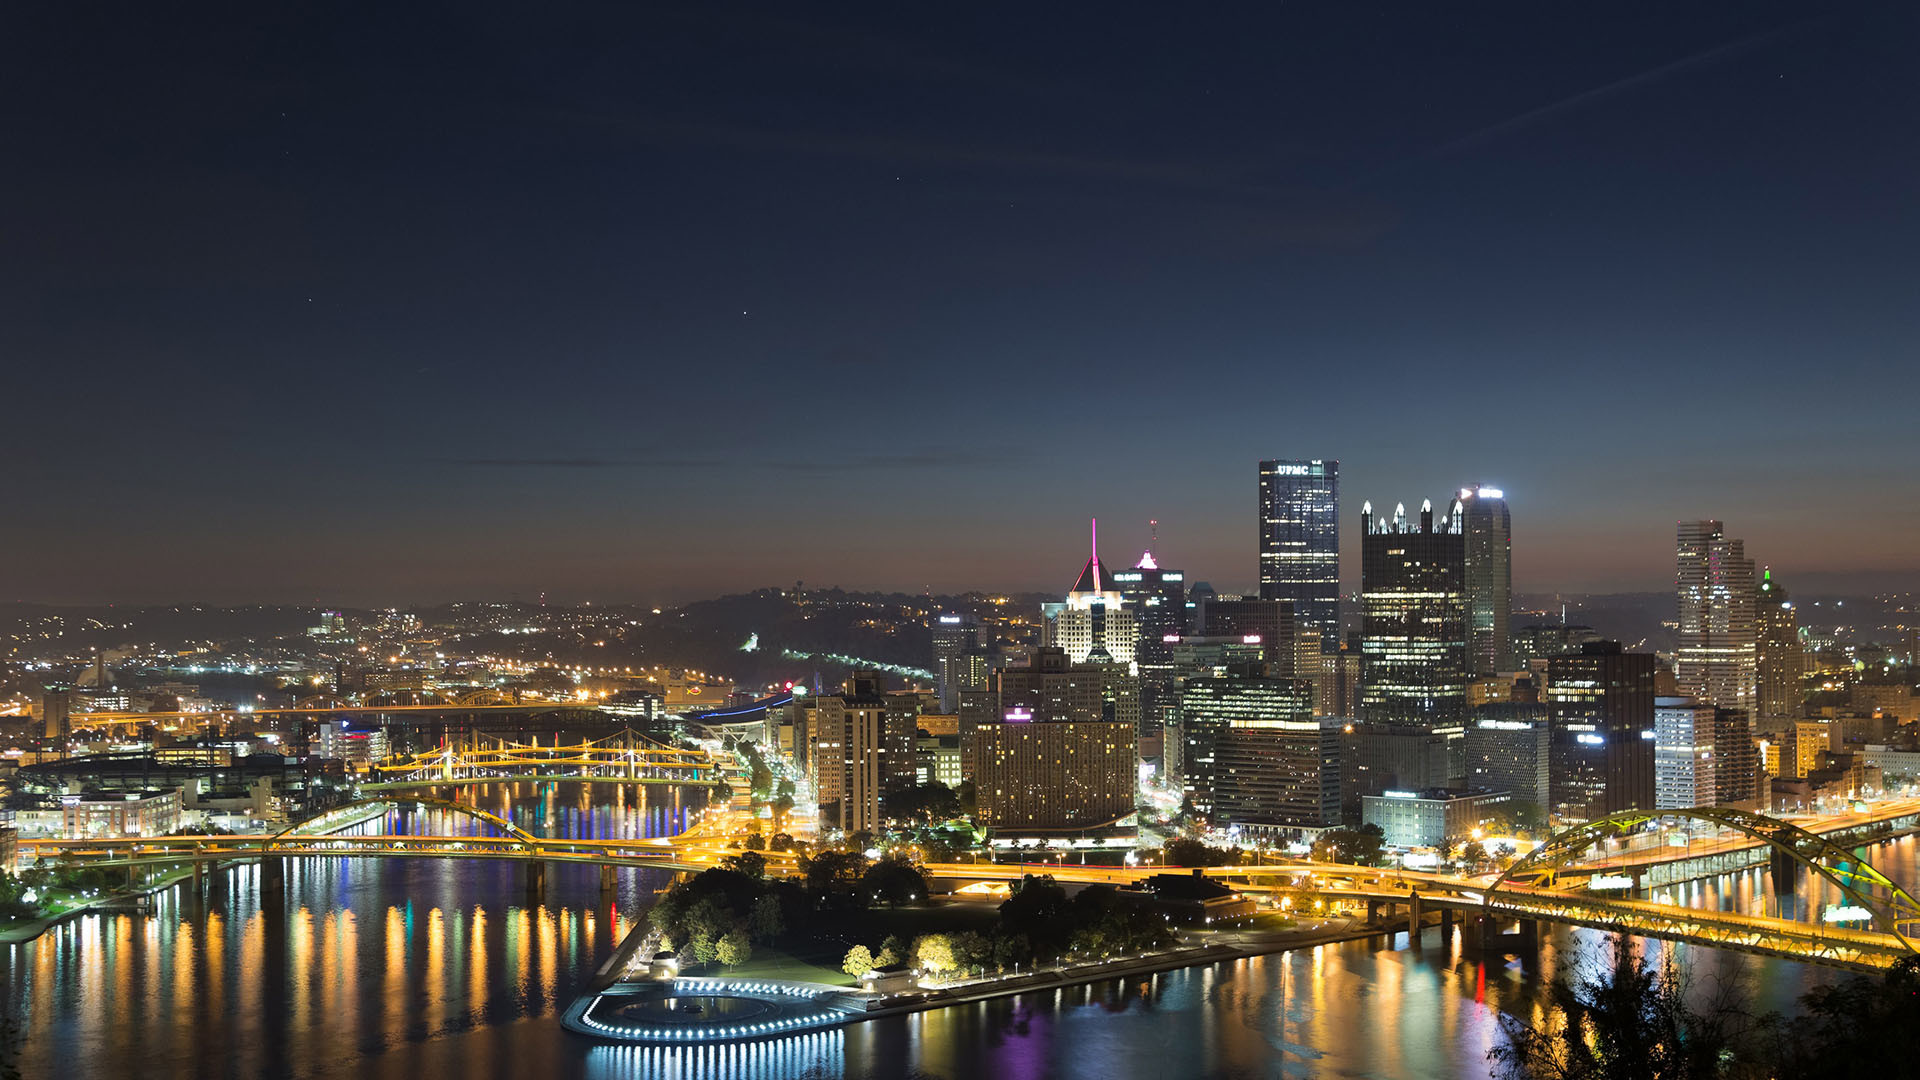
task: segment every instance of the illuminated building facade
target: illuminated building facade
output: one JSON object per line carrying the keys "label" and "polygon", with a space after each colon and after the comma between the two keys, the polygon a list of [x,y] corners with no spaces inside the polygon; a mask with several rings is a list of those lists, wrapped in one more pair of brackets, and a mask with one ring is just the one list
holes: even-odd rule
{"label": "illuminated building facade", "polygon": [[1800,679],[1803,666],[1803,652],[1799,638],[1795,607],[1786,590],[1765,570],[1757,587],[1756,610],[1757,641],[1756,646],[1757,682],[1755,704],[1760,721],[1801,716],[1804,711]]}
{"label": "illuminated building facade", "polygon": [[1715,744],[1716,731],[1714,706],[1686,697],[1657,697],[1655,704],[1655,808],[1662,810],[1686,809],[1716,805],[1720,800],[1720,786],[1717,774],[1719,759]]}
{"label": "illuminated building facade", "polygon": [[[1762,743],[1754,736],[1752,722],[1743,711],[1715,708],[1714,713],[1716,765],[1717,805],[1743,804],[1764,807],[1769,795],[1768,782],[1772,774],[1763,758]],[[1779,759],[1776,755],[1772,764],[1777,767]]]}
{"label": "illuminated building facade", "polygon": [[1233,665],[1221,673],[1184,680],[1180,695],[1180,780],[1193,809],[1219,826],[1237,826],[1246,831],[1269,834],[1329,825],[1338,821],[1340,767],[1337,729],[1324,728],[1313,715],[1313,687],[1308,681],[1266,676],[1262,664]]}
{"label": "illuminated building facade", "polygon": [[1133,664],[1137,638],[1135,613],[1126,607],[1124,595],[1097,554],[1097,521],[1092,529],[1093,543],[1090,556],[1064,601],[1043,604],[1042,646],[1063,649],[1072,663]]}
{"label": "illuminated building facade", "polygon": [[944,613],[936,616],[930,627],[939,706],[941,713],[957,713],[959,694],[964,690],[985,689],[991,668],[991,654],[981,647],[978,618],[970,613]]}
{"label": "illuminated building facade", "polygon": [[1478,485],[1460,490],[1459,503],[1464,509],[1464,575],[1467,611],[1467,643],[1468,669],[1471,674],[1487,675],[1516,670],[1510,632],[1512,586],[1511,569],[1511,531],[1509,510],[1501,489]]}
{"label": "illuminated building facade", "polygon": [[1417,525],[1408,520],[1402,504],[1390,519],[1375,519],[1370,503],[1363,508],[1362,625],[1360,719],[1375,724],[1411,724],[1460,723],[1466,714],[1467,693],[1464,546],[1460,504],[1456,501],[1451,515],[1436,520],[1430,503],[1424,504]]}
{"label": "illuminated building facade", "polygon": [[[1291,601],[1227,596],[1215,596],[1198,603],[1195,614],[1200,635],[1207,638],[1228,639],[1237,638],[1248,644],[1260,645],[1270,675],[1293,677],[1296,667],[1295,642],[1296,622]],[[1317,656],[1319,650],[1318,639],[1315,635],[1313,647]]]}
{"label": "illuminated building facade", "polygon": [[1338,651],[1341,591],[1337,460],[1271,460],[1259,462],[1259,592],[1262,599],[1290,601],[1300,632],[1317,635],[1321,652]]}
{"label": "illuminated building facade", "polygon": [[1550,721],[1547,706],[1539,703],[1501,702],[1477,707],[1465,731],[1466,783],[1472,787],[1509,792],[1516,801],[1530,803],[1544,811],[1550,803]]}
{"label": "illuminated building facade", "polygon": [[879,799],[883,789],[894,784],[913,781],[917,771],[917,727],[914,714],[885,693],[881,677],[876,671],[854,671],[839,694],[808,697],[806,725],[809,767],[822,822],[849,832],[877,829],[881,823]]}
{"label": "illuminated building facade", "polygon": [[1757,651],[1756,586],[1753,561],[1745,556],[1743,541],[1727,537],[1719,520],[1681,521],[1678,526],[1677,561],[1678,634],[1675,673],[1679,692],[1719,707],[1744,710],[1753,717],[1758,678]]}
{"label": "illuminated building facade", "polygon": [[1552,730],[1552,811],[1561,821],[1583,821],[1622,811],[1655,807],[1654,655],[1624,652],[1616,641],[1584,644],[1581,654],[1551,658],[1546,693]]}
{"label": "illuminated building facade", "polygon": [[1472,837],[1473,830],[1491,824],[1498,808],[1512,800],[1508,793],[1472,790],[1430,789],[1425,791],[1395,790],[1364,798],[1363,823],[1377,826],[1383,831],[1385,844],[1395,848],[1440,847],[1450,842],[1464,842]]}
{"label": "illuminated building facade", "polygon": [[1161,567],[1148,550],[1134,567],[1113,574],[1114,582],[1135,622],[1136,642],[1134,662],[1139,678],[1141,737],[1155,736],[1171,721],[1174,704],[1172,644],[1186,634],[1187,620],[1185,572]]}
{"label": "illuminated building facade", "polygon": [[1134,813],[1137,769],[1136,732],[1132,724],[1101,720],[1010,720],[982,725],[975,733],[977,820],[982,827],[997,830],[1090,828],[1109,824]]}

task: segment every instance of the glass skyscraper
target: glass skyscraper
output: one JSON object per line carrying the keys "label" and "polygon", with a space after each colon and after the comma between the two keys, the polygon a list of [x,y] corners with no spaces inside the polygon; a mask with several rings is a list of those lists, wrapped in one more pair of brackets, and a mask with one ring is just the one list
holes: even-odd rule
{"label": "glass skyscraper", "polygon": [[1510,635],[1512,581],[1511,572],[1511,534],[1509,510],[1500,489],[1480,485],[1460,490],[1459,499],[1464,508],[1465,568],[1469,672],[1478,676],[1516,670]]}
{"label": "glass skyscraper", "polygon": [[1338,484],[1338,461],[1328,460],[1272,460],[1259,462],[1259,577],[1261,599],[1292,601],[1297,633],[1317,632],[1322,653],[1339,651],[1340,590]]}
{"label": "glass skyscraper", "polygon": [[1467,713],[1466,617],[1462,507],[1456,500],[1451,513],[1437,521],[1430,503],[1422,505],[1417,525],[1408,519],[1402,504],[1389,519],[1374,517],[1370,503],[1363,507],[1362,676],[1360,719],[1369,723],[1406,725],[1461,724]]}

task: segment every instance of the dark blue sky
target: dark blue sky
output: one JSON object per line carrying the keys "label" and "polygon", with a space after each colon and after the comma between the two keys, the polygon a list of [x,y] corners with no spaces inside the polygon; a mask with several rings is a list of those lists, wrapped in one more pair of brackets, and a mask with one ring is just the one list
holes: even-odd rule
{"label": "dark blue sky", "polygon": [[1091,515],[1103,517],[1111,562],[1132,561],[1157,516],[1165,560],[1228,589],[1252,582],[1257,459],[1339,457],[1349,525],[1363,500],[1416,503],[1477,479],[1504,485],[1514,512],[1518,589],[1658,589],[1670,581],[1674,520],[1716,515],[1785,575],[1914,571],[1920,217],[1920,11],[1895,4],[1258,4],[1227,12],[1156,5],[578,6],[457,4],[318,9],[18,6],[1,16],[0,341],[9,389],[4,599],[397,601],[550,592],[557,598],[678,598],[781,582],[938,589],[1069,585]]}

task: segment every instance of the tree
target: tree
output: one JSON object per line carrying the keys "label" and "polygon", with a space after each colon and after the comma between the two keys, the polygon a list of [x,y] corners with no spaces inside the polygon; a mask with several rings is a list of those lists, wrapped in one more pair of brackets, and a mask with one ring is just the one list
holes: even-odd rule
{"label": "tree", "polygon": [[1592,965],[1556,980],[1550,988],[1545,1021],[1537,1027],[1505,1012],[1498,1019],[1508,1041],[1488,1052],[1496,1076],[1512,1080],[1690,1080],[1749,1075],[1743,1069],[1754,1062],[1751,1024],[1744,1009],[1724,999],[1705,1012],[1697,1012],[1687,1003],[1687,985],[1676,964],[1652,971],[1631,939],[1614,937],[1612,970]]}
{"label": "tree", "polygon": [[996,936],[993,940],[993,960],[1000,967],[1005,968],[1025,963],[1033,955],[1030,940],[1023,934],[1011,934],[1002,936]]}
{"label": "tree", "polygon": [[[771,804],[775,829],[782,827],[793,810],[795,803],[792,790],[785,790]],[[783,787],[791,787],[783,781]]]}
{"label": "tree", "polygon": [[763,879],[767,862],[764,855],[754,850],[747,850],[735,855],[726,856],[721,861],[721,867],[741,873],[756,880]]}
{"label": "tree", "polygon": [[[996,933],[1000,938],[1019,937],[1022,943],[1022,961],[1029,956],[1044,958],[1056,956],[1067,947],[1074,928],[1070,903],[1063,889],[1049,876],[1026,875],[1014,888],[1012,895],[999,906],[1000,921]],[[1001,958],[996,944],[996,959]]]}
{"label": "tree", "polygon": [[1313,845],[1312,856],[1315,860],[1363,866],[1378,866],[1383,858],[1384,835],[1378,825],[1368,824],[1358,829],[1333,829],[1323,834]]}
{"label": "tree", "polygon": [[747,934],[744,930],[736,928],[722,937],[716,945],[716,957],[721,964],[728,967],[734,967],[747,962],[752,953],[752,947]]}
{"label": "tree", "polygon": [[715,961],[717,954],[717,947],[711,935],[703,931],[696,931],[692,936],[689,946],[693,955],[694,960],[699,963],[709,963]]}
{"label": "tree", "polygon": [[889,935],[882,943],[880,952],[875,956],[876,967],[902,963],[911,956],[911,951],[906,941],[897,935]]}
{"label": "tree", "polygon": [[841,968],[846,974],[859,978],[875,967],[875,961],[868,947],[864,945],[855,945],[847,951]]}
{"label": "tree", "polygon": [[794,839],[790,834],[783,832],[775,832],[769,842],[769,850],[776,852],[784,852],[792,850],[794,846]]}
{"label": "tree", "polygon": [[746,837],[745,846],[747,850],[759,852],[767,850],[767,840],[761,833],[755,832]]}
{"label": "tree", "polygon": [[913,948],[913,958],[918,967],[936,976],[959,968],[952,937],[942,932],[920,936],[915,942]]}
{"label": "tree", "polygon": [[862,876],[860,889],[874,900],[884,902],[895,908],[901,903],[911,903],[926,897],[929,887],[925,876],[908,858],[889,856],[872,865]]}
{"label": "tree", "polygon": [[967,931],[949,935],[955,962],[961,968],[971,970],[983,968],[993,962],[993,941],[986,936],[976,932]]}
{"label": "tree", "polygon": [[1232,856],[1228,850],[1212,847],[1193,839],[1182,837],[1175,837],[1164,844],[1163,854],[1166,865],[1185,867],[1207,867],[1225,865]]}
{"label": "tree", "polygon": [[1814,988],[1800,998],[1803,1014],[1789,1021],[1773,1015],[1757,1058],[1774,1064],[1780,1076],[1819,1080],[1907,1075],[1920,1051],[1915,1044],[1920,1038],[1920,958],[1909,957],[1895,964],[1879,982],[1857,977],[1834,985]]}
{"label": "tree", "polygon": [[770,892],[763,895],[756,900],[748,918],[748,928],[755,937],[763,941],[772,939],[783,933],[785,929],[779,898],[774,893]]}

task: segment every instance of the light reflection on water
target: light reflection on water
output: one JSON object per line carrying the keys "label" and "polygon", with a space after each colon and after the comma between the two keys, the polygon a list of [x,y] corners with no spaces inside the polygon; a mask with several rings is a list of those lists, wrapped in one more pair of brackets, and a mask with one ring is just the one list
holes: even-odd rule
{"label": "light reflection on water", "polygon": [[[305,859],[288,864],[284,905],[263,904],[253,866],[213,876],[207,896],[196,903],[179,890],[162,897],[153,915],[100,914],[65,923],[34,943],[0,949],[0,1000],[25,1017],[27,1076],[301,1076],[412,1080],[433,1076],[712,1077],[903,1076],[1173,1080],[1220,1076],[1486,1076],[1485,1051],[1498,1040],[1497,1011],[1535,1012],[1539,978],[1569,954],[1596,949],[1602,935],[1586,931],[1550,933],[1531,959],[1483,962],[1429,929],[1416,950],[1401,935],[1143,977],[966,1005],[772,1042],[669,1049],[594,1045],[561,1030],[557,1015],[609,954],[665,874],[622,870],[617,895],[603,899],[594,867],[552,864],[544,897],[530,902],[518,863],[478,861]],[[1790,1008],[1797,994],[1834,974],[1790,963],[1649,942],[1652,958],[1686,963],[1703,995],[1730,978],[1750,988],[1760,1009]],[[497,808],[596,836],[648,830],[686,808],[605,801],[578,817],[578,792],[545,792],[496,790]],[[1765,871],[1732,875],[1686,890],[1689,902],[1746,910],[1767,900]],[[1876,848],[1873,861],[1900,881],[1914,879],[1916,840]]]}

